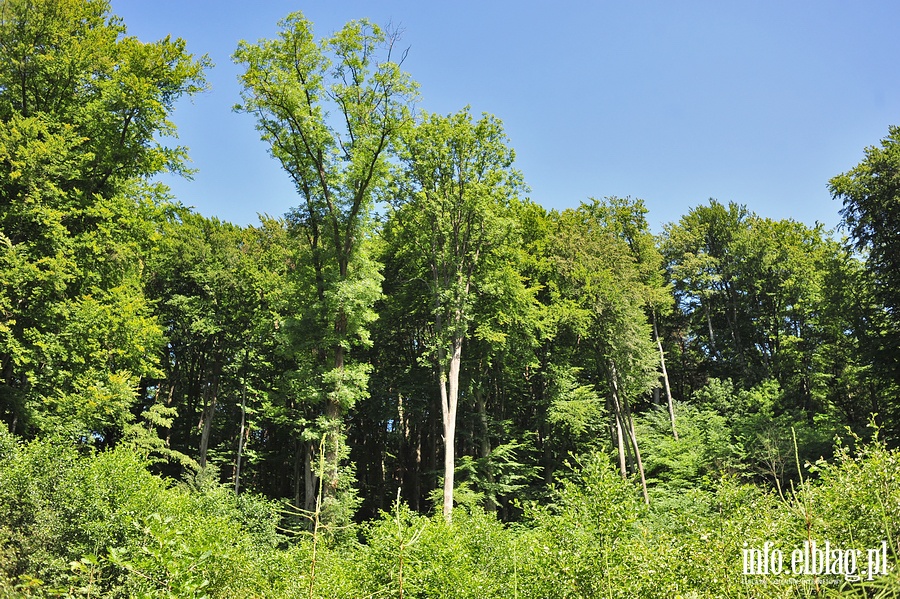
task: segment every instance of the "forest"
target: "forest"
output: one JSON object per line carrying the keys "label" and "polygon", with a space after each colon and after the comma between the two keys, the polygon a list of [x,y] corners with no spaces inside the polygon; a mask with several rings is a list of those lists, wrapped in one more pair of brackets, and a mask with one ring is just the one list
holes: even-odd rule
{"label": "forest", "polygon": [[235,109],[251,121],[297,190],[294,208],[243,227],[186,209],[156,178],[163,172],[189,174],[186,149],[175,145],[174,103],[205,90],[209,58],[190,54],[183,39],[137,40],[103,0],[0,0],[0,597],[276,598],[281,597],[668,597],[900,597],[900,201],[900,127],[895,126],[826,184],[843,220],[838,230],[764,217],[735,202],[704,200],[653,234],[643,200],[627,197],[571,198],[576,208],[549,210],[531,197],[500,118],[463,108],[449,115],[427,113],[396,34],[364,19],[322,38],[300,12],[287,15],[276,38],[240,43],[232,56],[243,72]]}

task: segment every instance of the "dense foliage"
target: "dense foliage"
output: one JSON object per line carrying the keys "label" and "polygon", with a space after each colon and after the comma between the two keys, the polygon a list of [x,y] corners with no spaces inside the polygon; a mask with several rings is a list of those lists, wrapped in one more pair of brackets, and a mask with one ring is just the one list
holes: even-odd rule
{"label": "dense foliage", "polygon": [[855,454],[842,447],[835,462],[817,464],[818,481],[799,484],[787,500],[727,474],[709,478],[686,489],[659,485],[648,508],[634,483],[622,479],[602,453],[582,457],[576,474],[563,477],[542,502],[525,502],[519,525],[507,526],[478,506],[456,507],[452,525],[437,510],[433,516],[418,514],[399,501],[376,518],[347,532],[323,527],[314,534],[276,529],[277,506],[252,494],[239,494],[201,474],[175,485],[147,472],[147,463],[126,449],[84,453],[64,443],[48,441],[19,442],[0,432],[0,548],[0,594],[5,597],[364,597],[384,595],[404,597],[696,597],[896,596],[898,573],[855,582],[839,576],[801,577],[790,585],[788,576],[743,576],[740,557],[745,542],[758,547],[773,539],[787,552],[809,540],[829,540],[833,546],[866,550],[900,534],[900,455],[876,441]]}
{"label": "dense foliage", "polygon": [[130,36],[104,0],[0,0],[0,383],[0,597],[370,597],[697,597],[894,596],[900,589],[896,570],[857,580],[847,571],[798,575],[745,572],[757,549],[791,551],[813,542],[860,554],[859,572],[875,557],[894,565],[900,548],[900,487],[896,223],[900,210],[897,128],[856,167],[830,181],[851,239],[795,221],[767,219],[740,205],[709,200],[653,235],[641,199],[610,197],[548,211],[529,198],[500,119],[490,115],[415,113],[417,85],[403,69],[394,34],[361,20],[320,41],[300,12],[287,16],[277,39],[240,44],[233,58],[244,67],[241,103],[298,189],[298,205],[284,216],[241,227],[185,210],[152,177],[164,171],[184,172],[185,151],[159,143],[175,131],[167,116],[178,98],[202,90],[208,59],[190,56],[182,39],[144,43]]}

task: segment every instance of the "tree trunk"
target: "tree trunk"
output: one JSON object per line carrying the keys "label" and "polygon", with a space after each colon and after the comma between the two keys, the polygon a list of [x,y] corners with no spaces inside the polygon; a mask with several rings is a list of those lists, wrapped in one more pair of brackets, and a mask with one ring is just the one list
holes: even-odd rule
{"label": "tree trunk", "polygon": [[315,508],[317,477],[313,465],[313,461],[315,457],[315,444],[311,441],[302,444],[304,475],[304,510],[309,513],[313,512]]}
{"label": "tree trunk", "polygon": [[624,433],[622,429],[620,416],[617,409],[615,409],[613,418],[614,428],[611,427],[617,451],[620,474],[623,479],[627,478],[627,473],[626,456],[624,442]]}
{"label": "tree trunk", "polygon": [[246,385],[246,381],[244,381],[242,392],[241,411],[241,419],[239,431],[237,453],[235,463],[234,482],[235,494],[239,494],[240,490],[241,458],[244,446],[244,441],[246,418],[246,398],[247,392]]}
{"label": "tree trunk", "polygon": [[[335,498],[338,492],[339,482],[339,472],[340,446],[343,441],[343,409],[338,401],[328,398],[326,402],[325,413],[328,430],[323,442],[325,446],[324,469],[322,476],[325,480],[324,494],[325,498]],[[344,348],[339,345],[334,348],[334,370],[343,370],[345,361]],[[335,327],[336,334],[341,339],[345,333],[345,318],[342,313],[338,318],[338,323]]]}
{"label": "tree trunk", "polygon": [[[171,407],[174,397],[175,381],[177,380],[175,374],[173,373],[164,384],[168,387],[167,397],[165,403],[166,407]],[[166,429],[165,447],[171,447],[171,441],[173,429],[175,428],[175,422],[174,424]],[[175,372],[177,372],[177,362]]]}
{"label": "tree trunk", "polygon": [[293,469],[293,502],[295,506],[300,506],[301,491],[301,464],[304,468],[306,467],[305,444],[299,440],[295,440],[294,462]]}
{"label": "tree trunk", "polygon": [[629,409],[626,413],[629,427],[629,434],[632,442],[641,483],[643,497],[646,505],[650,506],[650,503],[643,464],[636,437],[636,433],[634,425],[634,420]]}
{"label": "tree trunk", "polygon": [[423,463],[422,451],[423,441],[423,426],[420,425],[417,430],[416,438],[415,457],[414,463],[415,467],[412,476],[412,501],[411,506],[414,511],[420,511],[421,504],[422,484],[421,474]]}
{"label": "tree trunk", "polygon": [[667,403],[670,419],[673,436],[675,440],[678,440],[673,400],[665,362],[665,357],[658,331],[656,312],[652,310],[653,329],[653,333],[658,349],[660,356],[661,373],[664,383],[664,388],[666,393]]}
{"label": "tree trunk", "polygon": [[219,381],[221,370],[221,363],[217,360],[213,366],[213,372],[211,378],[204,387],[204,408],[202,413],[201,428],[201,438],[199,450],[199,464],[202,469],[206,467],[207,459],[207,455],[212,422],[217,402],[217,397]]}
{"label": "tree trunk", "polygon": [[[444,474],[443,513],[445,520],[449,523],[452,518],[453,498],[455,467],[455,444],[456,422],[462,347],[462,337],[454,335],[452,341],[452,349],[449,364],[449,371],[445,373],[442,359],[439,368],[441,392],[443,428],[445,449],[444,456]],[[457,319],[462,316],[458,313]]]}
{"label": "tree trunk", "polygon": [[712,323],[710,311],[706,301],[703,301],[702,304],[708,328],[710,341],[710,348],[714,356],[718,355],[717,354],[716,344],[714,331]]}
{"label": "tree trunk", "polygon": [[642,460],[637,442],[633,419],[629,408],[624,398],[620,397],[617,378],[617,370],[614,363],[610,363],[610,378],[612,395],[618,421],[620,422],[619,429],[624,431],[628,438],[630,446],[633,451],[635,464],[640,478],[643,496],[646,504],[650,504],[645,475]]}
{"label": "tree trunk", "polygon": [[[489,422],[484,395],[480,390],[476,390],[474,394],[476,401],[476,406],[481,426],[480,455],[486,462],[492,451],[489,433]],[[498,507],[492,496],[486,496],[484,504],[485,510],[489,512],[496,512]],[[494,475],[489,463],[486,468],[485,477],[486,481],[492,485],[494,482]]]}

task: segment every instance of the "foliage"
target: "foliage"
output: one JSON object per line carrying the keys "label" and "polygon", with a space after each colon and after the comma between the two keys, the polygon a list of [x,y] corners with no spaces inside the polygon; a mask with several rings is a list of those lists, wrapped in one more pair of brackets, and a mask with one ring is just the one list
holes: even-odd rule
{"label": "foliage", "polygon": [[[67,442],[37,441],[24,444],[0,432],[0,541],[4,546],[0,585],[6,596],[160,596],[183,597],[310,596],[355,597],[386,593],[398,596],[547,597],[745,597],[816,596],[815,584],[848,594],[889,589],[891,576],[856,583],[842,578],[802,576],[787,586],[776,575],[743,575],[742,549],[772,540],[785,549],[801,546],[805,540],[831,541],[832,546],[866,549],[888,544],[891,560],[896,560],[900,459],[882,443],[860,444],[855,452],[842,445],[835,461],[814,464],[817,480],[807,478],[782,498],[729,476],[709,477],[704,487],[682,488],[676,495],[654,487],[651,507],[645,506],[634,483],[620,478],[602,453],[582,457],[560,481],[549,502],[526,504],[523,522],[508,527],[477,507],[456,510],[451,525],[439,513],[430,518],[413,512],[401,501],[366,526],[361,539],[322,537],[314,556],[310,539],[304,536],[289,542],[274,531],[278,513],[273,504],[246,494],[238,497],[206,476],[175,487],[146,471],[144,463],[127,449],[84,453]],[[691,416],[686,416],[683,441],[692,438]]]}
{"label": "foliage", "polygon": [[176,133],[168,115],[178,97],[195,93],[205,87],[202,73],[209,60],[193,60],[181,39],[144,43],[128,35],[122,22],[109,14],[109,4],[103,0],[49,1],[4,0],[0,5],[0,47],[5,59],[0,66],[0,305],[0,411],[9,427],[33,434],[54,431],[113,442],[129,420],[139,378],[156,374],[152,349],[160,343],[160,331],[141,289],[142,262],[157,238],[155,226],[166,197],[148,178],[163,171],[183,171],[185,150],[163,146],[156,137]]}
{"label": "foliage", "polygon": [[[396,35],[362,19],[321,40],[301,13],[288,15],[275,39],[240,44],[234,57],[244,68],[240,103],[297,187],[299,205],[282,218],[261,217],[257,226],[239,226],[190,212],[151,179],[166,170],[186,174],[184,148],[166,146],[176,132],[168,116],[177,99],[201,91],[208,60],[187,54],[183,40],[137,41],[101,0],[0,0],[0,362],[0,597],[764,597],[897,595],[900,542],[896,314],[897,127],[853,169],[829,183],[852,237],[852,247],[817,225],[765,218],[734,202],[700,204],[654,237],[640,199],[609,197],[549,212],[529,198],[499,118],[413,113],[417,86],[403,70]],[[813,542],[889,556],[895,572],[857,581],[850,573],[787,576],[745,573],[747,553],[768,543],[787,552]]]}
{"label": "foliage", "polygon": [[673,438],[668,415],[660,409],[655,409],[641,415],[638,419],[637,426],[640,438],[644,441],[647,455],[645,462],[648,484],[657,485],[662,489],[679,492],[696,487],[704,488],[710,486],[725,472],[741,472],[744,468],[742,461],[743,455],[727,418],[714,410],[685,403],[676,403],[679,426],[679,439]]}
{"label": "foliage", "polygon": [[224,489],[212,488],[200,494],[168,485],[147,472],[139,458],[126,449],[82,455],[67,442],[35,442],[14,448],[5,455],[0,492],[8,560],[3,569],[9,580],[31,580],[51,594],[84,587],[86,593],[123,593],[133,596],[164,590],[174,596],[201,596],[193,592],[207,585],[227,586],[251,573],[238,571],[233,551],[252,537],[259,543],[270,543],[275,540],[271,509],[259,511],[250,498],[238,501]]}
{"label": "foliage", "polygon": [[[861,305],[857,310],[864,321],[861,348],[867,361],[873,365],[885,393],[895,394],[900,380],[900,345],[897,340],[900,321],[900,250],[897,240],[900,233],[900,127],[891,125],[887,136],[881,140],[880,146],[866,147],[864,159],[852,169],[831,179],[828,184],[833,198],[843,200],[842,223],[849,231],[854,249],[863,253],[867,270],[857,281]],[[900,416],[891,404],[878,410],[890,418],[892,430],[900,426]]]}
{"label": "foliage", "polygon": [[[368,251],[373,205],[383,194],[387,177],[389,151],[411,119],[408,104],[415,98],[416,86],[393,55],[395,38],[367,20],[353,21],[329,38],[315,42],[311,23],[298,11],[281,20],[277,39],[239,44],[233,59],[246,67],[241,77],[242,101],[235,109],[254,115],[263,140],[294,182],[303,203],[291,213],[295,241],[306,249],[305,263],[294,278],[303,301],[300,314],[313,325],[298,331],[303,336],[295,341],[302,366],[297,372],[311,399],[325,408],[305,433],[308,442],[328,434],[326,480],[328,497],[353,496],[341,481],[340,464],[344,449],[343,417],[355,403],[367,397],[369,365],[346,360],[351,348],[369,345],[368,327],[377,317],[371,308],[380,293],[380,274]],[[308,472],[311,447],[297,453],[304,455]],[[310,510],[311,492],[306,492],[306,509]],[[307,479],[308,490],[316,485]]]}

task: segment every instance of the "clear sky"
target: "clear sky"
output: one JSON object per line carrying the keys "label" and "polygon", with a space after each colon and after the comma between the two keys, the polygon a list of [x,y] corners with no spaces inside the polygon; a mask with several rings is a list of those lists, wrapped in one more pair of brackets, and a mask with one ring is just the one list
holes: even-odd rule
{"label": "clear sky", "polygon": [[298,201],[290,181],[259,139],[252,116],[230,110],[239,99],[238,68],[230,59],[238,41],[274,37],[279,19],[299,8],[314,24],[316,36],[328,35],[357,17],[401,27],[409,55],[403,67],[420,83],[421,109],[447,114],[470,104],[475,114],[488,111],[503,120],[533,200],[549,208],[573,207],[589,197],[630,196],[644,199],[654,231],[711,197],[743,204],[762,216],[838,225],[840,204],[829,197],[827,180],[860,162],[865,146],[878,144],[891,124],[900,124],[900,3],[890,0],[849,2],[845,0],[560,2],[510,1],[312,0],[307,2],[210,0],[112,0],[113,11],[124,19],[130,34],[148,42],[169,34],[186,39],[189,52],[208,55],[217,65],[206,74],[212,90],[178,105],[173,118],[198,172],[192,181],[165,177],[177,199],[201,213],[241,224],[257,223],[257,212],[280,216]]}

